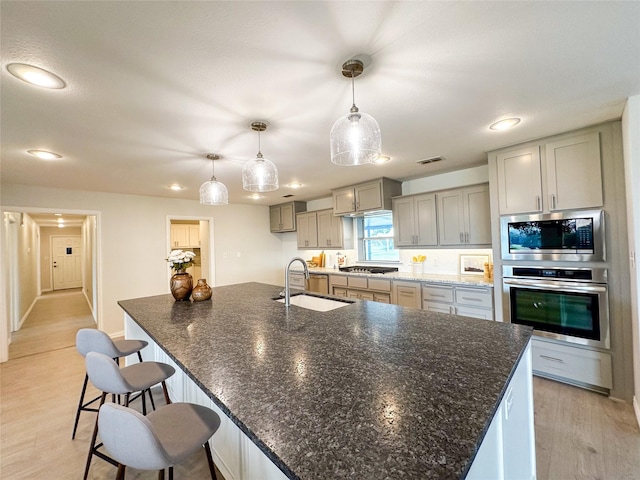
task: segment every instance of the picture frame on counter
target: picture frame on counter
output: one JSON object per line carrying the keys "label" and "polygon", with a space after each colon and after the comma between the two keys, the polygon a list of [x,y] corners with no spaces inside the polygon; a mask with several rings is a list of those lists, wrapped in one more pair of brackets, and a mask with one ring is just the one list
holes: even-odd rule
{"label": "picture frame on counter", "polygon": [[484,275],[484,264],[490,262],[490,255],[478,255],[460,254],[460,275]]}

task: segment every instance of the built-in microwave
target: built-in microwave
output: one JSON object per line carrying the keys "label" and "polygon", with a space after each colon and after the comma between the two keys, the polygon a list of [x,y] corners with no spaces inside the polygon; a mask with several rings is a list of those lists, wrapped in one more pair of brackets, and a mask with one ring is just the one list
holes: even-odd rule
{"label": "built-in microwave", "polygon": [[604,210],[582,210],[580,211],[567,211],[542,214],[501,217],[501,241],[502,259],[507,260],[587,261],[605,261]]}

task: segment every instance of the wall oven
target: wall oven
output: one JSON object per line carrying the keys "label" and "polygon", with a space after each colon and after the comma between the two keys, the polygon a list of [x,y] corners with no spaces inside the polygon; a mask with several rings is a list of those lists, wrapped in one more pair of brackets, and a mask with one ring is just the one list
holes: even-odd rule
{"label": "wall oven", "polygon": [[605,255],[604,210],[583,210],[581,211],[568,211],[545,214],[510,216],[501,216],[501,244],[503,260],[535,260],[558,261],[606,261]]}
{"label": "wall oven", "polygon": [[569,268],[526,266],[503,266],[503,281],[505,310],[511,323],[532,326],[536,334],[575,343],[608,349],[610,344],[607,272],[606,268]]}

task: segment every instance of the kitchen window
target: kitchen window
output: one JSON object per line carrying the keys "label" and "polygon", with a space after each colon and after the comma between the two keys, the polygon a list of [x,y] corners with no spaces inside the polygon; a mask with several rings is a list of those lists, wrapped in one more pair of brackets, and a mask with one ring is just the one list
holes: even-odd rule
{"label": "kitchen window", "polygon": [[383,213],[369,214],[357,219],[359,242],[358,255],[360,261],[399,261],[399,252],[394,248],[392,212],[385,212]]}

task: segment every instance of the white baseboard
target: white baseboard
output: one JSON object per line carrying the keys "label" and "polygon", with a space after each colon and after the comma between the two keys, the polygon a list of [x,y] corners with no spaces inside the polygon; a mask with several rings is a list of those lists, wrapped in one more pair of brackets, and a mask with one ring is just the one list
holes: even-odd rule
{"label": "white baseboard", "polygon": [[638,403],[638,399],[634,394],[633,400],[633,404],[634,410],[636,417],[637,422],[640,427],[640,404]]}
{"label": "white baseboard", "polygon": [[16,330],[17,331],[21,329],[24,323],[33,309],[37,301],[40,297],[37,296],[33,301],[32,303],[26,312],[21,319]]}
{"label": "white baseboard", "polygon": [[125,335],[124,330],[122,330],[120,331],[111,333],[109,336],[110,338],[114,339],[122,337]]}

